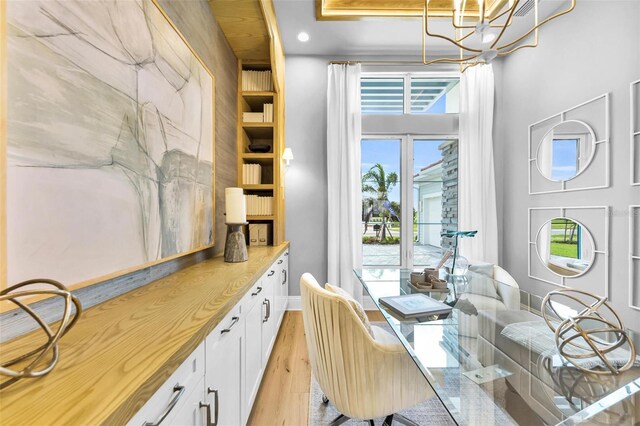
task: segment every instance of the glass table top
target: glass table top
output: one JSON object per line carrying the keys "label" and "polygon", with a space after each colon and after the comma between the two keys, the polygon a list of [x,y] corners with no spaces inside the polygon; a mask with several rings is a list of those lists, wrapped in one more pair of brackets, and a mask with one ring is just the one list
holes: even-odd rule
{"label": "glass table top", "polygon": [[[366,268],[353,271],[386,320],[390,329],[396,334],[456,423],[463,425],[554,424],[639,424],[640,418],[640,364],[618,375],[597,375],[579,370],[557,354],[554,335],[541,316],[542,298],[495,280],[487,275],[469,270],[464,277],[455,277],[440,273],[440,278],[447,281],[447,290],[424,293],[453,307],[449,315],[418,319],[402,319],[379,302],[379,298],[419,292],[409,282],[411,270],[392,268]],[[578,311],[578,307],[555,304],[555,308],[569,313]],[[640,337],[636,332],[626,330],[637,345]]]}

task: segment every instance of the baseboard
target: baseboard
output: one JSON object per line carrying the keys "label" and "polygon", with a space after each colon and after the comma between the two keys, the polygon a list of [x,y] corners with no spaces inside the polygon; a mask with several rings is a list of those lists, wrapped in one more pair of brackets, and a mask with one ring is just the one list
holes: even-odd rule
{"label": "baseboard", "polygon": [[[289,296],[287,310],[290,311],[301,311],[301,296]],[[372,299],[367,295],[363,295],[363,306],[365,310],[371,310],[373,311],[378,309]]]}
{"label": "baseboard", "polygon": [[289,296],[288,301],[287,311],[300,311],[301,309],[301,296]]}

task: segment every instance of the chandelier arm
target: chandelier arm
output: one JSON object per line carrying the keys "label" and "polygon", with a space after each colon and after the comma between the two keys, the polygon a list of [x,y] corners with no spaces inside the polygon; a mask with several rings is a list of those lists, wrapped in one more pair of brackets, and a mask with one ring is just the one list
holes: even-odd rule
{"label": "chandelier arm", "polygon": [[510,50],[503,52],[498,53],[498,56],[505,56],[509,54],[513,53],[519,50],[524,48],[528,48],[537,47],[538,43],[536,42],[532,44],[521,45],[514,48]]}
{"label": "chandelier arm", "polygon": [[[510,8],[506,10],[497,15],[489,20],[490,23],[500,18],[506,14],[510,12],[511,8]],[[518,3],[517,0],[512,7],[513,8],[515,8]]]}
{"label": "chandelier arm", "polygon": [[[495,40],[492,44],[490,48],[492,49],[496,49],[496,46],[500,39],[504,34],[508,25],[505,25],[497,36]],[[507,19],[507,23],[510,23],[515,12],[516,7],[519,2],[519,0],[515,0],[514,5],[509,11],[509,15]]]}
{"label": "chandelier arm", "polygon": [[[545,19],[533,27],[527,32],[515,40],[511,42],[497,48],[497,50],[501,50],[505,48],[509,47],[519,42],[541,26],[550,21],[556,18],[566,14],[570,12],[574,9],[576,4],[576,0],[572,0],[571,6],[567,9],[561,12],[556,13],[556,14]],[[496,41],[496,44],[499,39],[499,37]]]}
{"label": "chandelier arm", "polygon": [[432,37],[440,38],[448,41],[460,48],[467,51],[472,52],[482,53],[482,50],[470,48],[465,46],[446,36],[438,34],[430,33],[427,28],[426,33],[426,34]]}
{"label": "chandelier arm", "polygon": [[436,63],[459,63],[461,64],[465,62],[470,61],[480,56],[480,54],[478,54],[465,58],[456,59],[450,58],[440,58],[432,60],[425,62],[425,65],[428,65]]}
{"label": "chandelier arm", "polygon": [[461,38],[455,40],[459,42],[463,41],[470,36],[476,33],[473,31],[471,32],[466,35],[461,37]]}
{"label": "chandelier arm", "polygon": [[452,26],[457,29],[475,29],[475,26],[473,25],[457,25],[455,22],[455,10],[454,8],[454,12],[452,15]]}

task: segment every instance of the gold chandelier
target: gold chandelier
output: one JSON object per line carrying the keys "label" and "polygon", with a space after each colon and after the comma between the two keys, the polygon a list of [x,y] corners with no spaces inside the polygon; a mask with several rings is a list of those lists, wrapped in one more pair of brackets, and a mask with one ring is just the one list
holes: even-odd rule
{"label": "gold chandelier", "polygon": [[[504,56],[526,47],[536,47],[538,43],[538,31],[541,26],[554,19],[570,12],[575,8],[576,0],[572,0],[568,8],[539,21],[538,0],[495,0],[488,8],[485,0],[453,0],[453,9],[451,15],[451,21],[453,32],[453,37],[430,30],[429,25],[429,4],[431,0],[425,0],[423,14],[423,25],[422,40],[423,62],[426,65],[437,63],[459,63],[463,73],[467,68],[480,64],[490,63],[496,57]],[[517,35],[503,41],[506,31],[512,24],[515,13],[524,3],[533,2],[534,20],[533,24]],[[427,36],[446,40],[459,48],[459,57],[448,57],[433,59],[427,59]],[[527,40],[532,34],[532,40]]]}

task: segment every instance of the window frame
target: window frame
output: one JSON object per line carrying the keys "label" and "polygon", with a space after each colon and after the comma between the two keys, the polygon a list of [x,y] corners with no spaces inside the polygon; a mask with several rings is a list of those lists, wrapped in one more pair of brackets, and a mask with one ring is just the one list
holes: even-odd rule
{"label": "window frame", "polygon": [[[413,194],[414,176],[413,171],[414,155],[414,141],[419,140],[440,140],[445,141],[452,140],[459,141],[459,134],[453,134],[405,133],[407,134],[393,133],[361,133],[360,144],[364,139],[379,140],[400,140],[400,196],[401,212],[400,235],[400,266],[391,266],[406,269],[414,269],[413,256],[414,251],[413,230]],[[372,268],[378,268],[391,267],[388,265],[364,265],[364,257],[362,258],[363,267]],[[406,207],[410,202],[411,208]]]}
{"label": "window frame", "polygon": [[[445,71],[440,72],[430,71],[418,72],[414,71],[402,72],[390,72],[364,71],[361,74],[361,79],[366,78],[403,78],[403,111],[402,115],[420,116],[425,114],[417,114],[411,113],[411,80],[413,77],[422,78],[439,78],[443,79],[448,78],[454,78],[461,79],[461,72]],[[445,115],[456,114],[458,113],[435,113],[429,115]],[[395,115],[393,114],[364,114],[367,115]]]}

